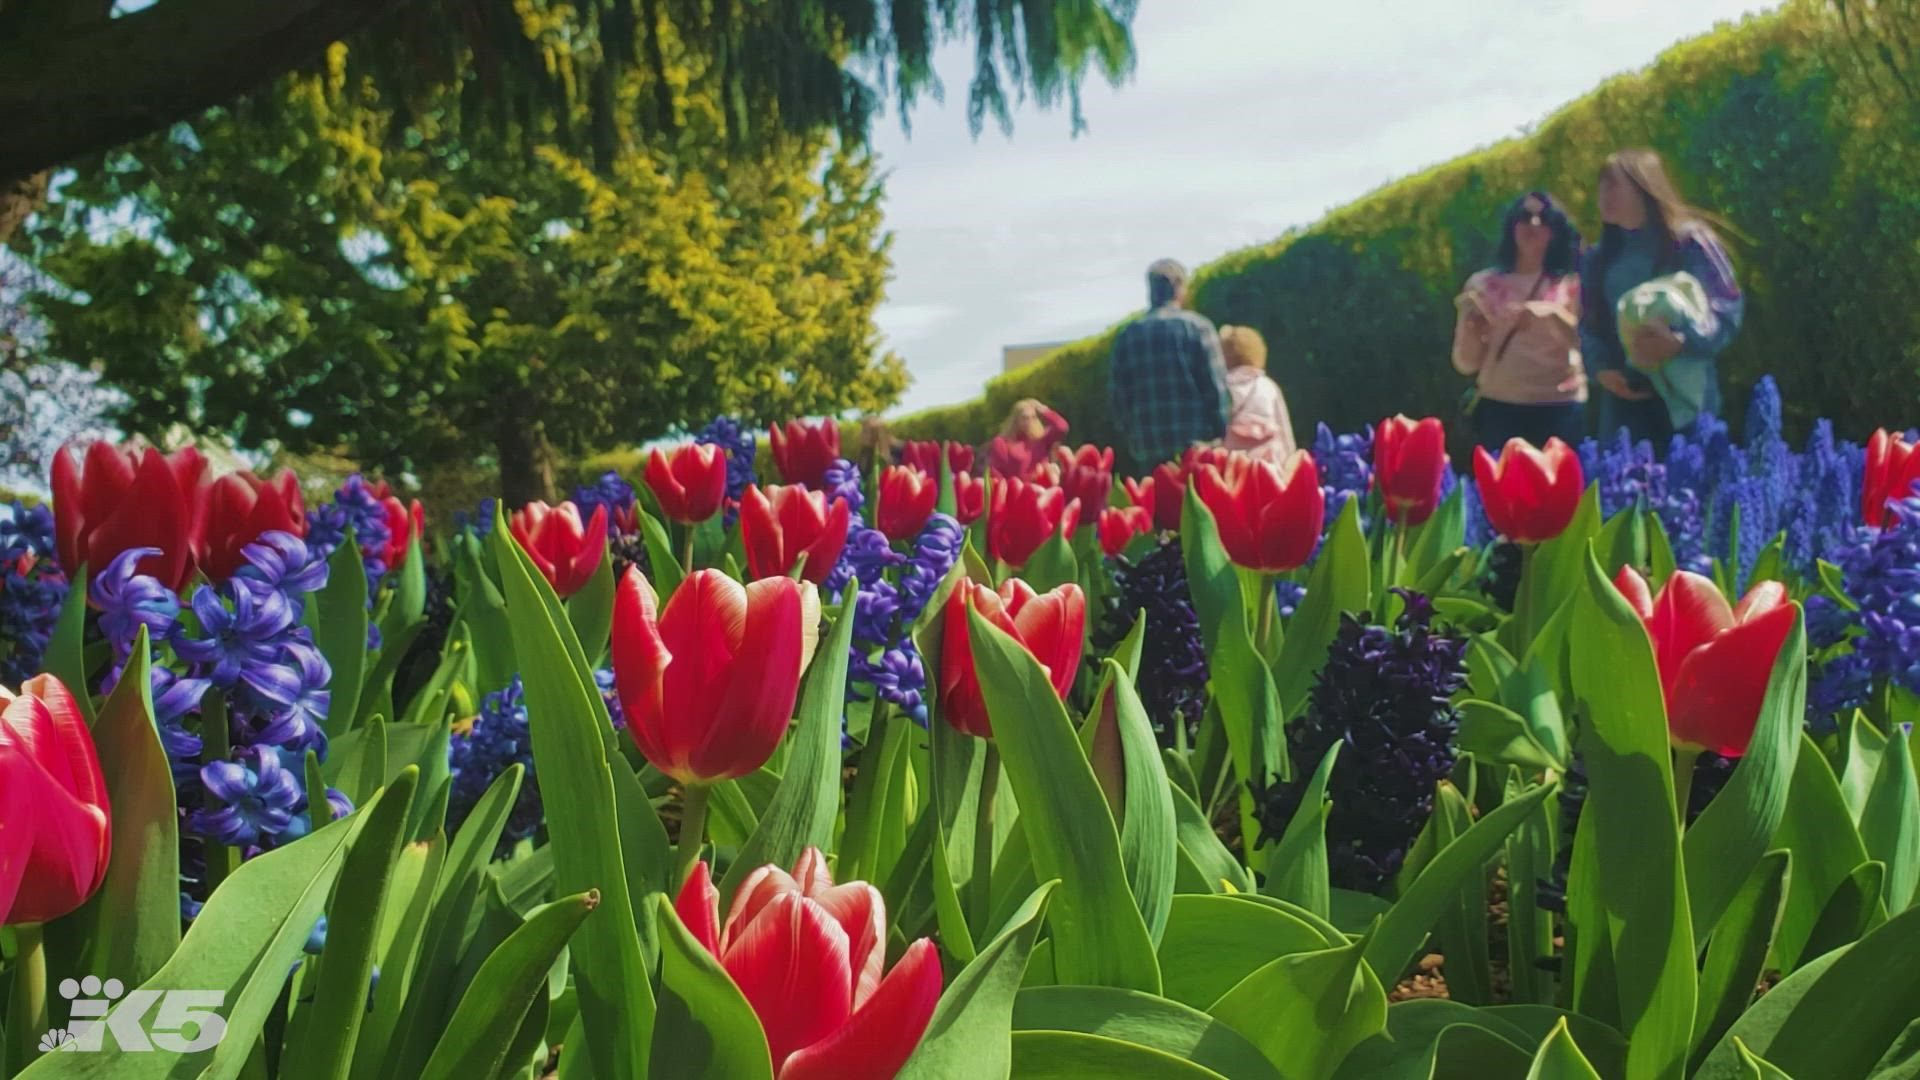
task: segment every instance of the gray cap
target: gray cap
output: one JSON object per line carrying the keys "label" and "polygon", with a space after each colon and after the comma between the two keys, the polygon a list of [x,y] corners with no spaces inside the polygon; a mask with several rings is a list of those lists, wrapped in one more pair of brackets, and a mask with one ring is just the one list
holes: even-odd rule
{"label": "gray cap", "polygon": [[1152,263],[1147,270],[1149,284],[1154,285],[1162,283],[1176,289],[1188,283],[1189,277],[1187,269],[1179,261],[1169,258],[1163,258]]}

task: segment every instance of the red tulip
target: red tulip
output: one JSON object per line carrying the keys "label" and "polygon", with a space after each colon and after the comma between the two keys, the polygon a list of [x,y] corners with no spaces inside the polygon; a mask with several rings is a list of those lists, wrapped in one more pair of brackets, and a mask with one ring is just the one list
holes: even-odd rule
{"label": "red tulip", "polygon": [[661,611],[655,590],[637,568],[629,567],[616,590],[612,636],[612,657],[617,690],[629,730],[639,750],[656,768],[684,783],[703,783],[747,775],[764,765],[785,734],[792,715],[801,677],[816,647],[821,610],[815,585],[777,576],[743,586],[716,569],[698,570],[686,578]]}
{"label": "red tulip", "polygon": [[1708,578],[1686,571],[1675,572],[1655,598],[1645,580],[1632,567],[1622,567],[1614,583],[1642,620],[1653,644],[1673,745],[1693,750],[1710,750],[1729,759],[1743,755],[1751,738],[1775,661],[1793,624],[1796,608],[1779,582],[1765,581],[1755,584],[1736,608],[1730,609],[1726,599]]}
{"label": "red tulip", "polygon": [[1402,414],[1383,421],[1376,427],[1373,451],[1375,482],[1382,494],[1389,519],[1409,525],[1421,525],[1431,517],[1441,501],[1441,487],[1449,460],[1445,448],[1445,429],[1439,418],[1429,417],[1415,421]]}
{"label": "red tulip", "polygon": [[986,507],[986,481],[966,473],[959,473],[954,476],[956,519],[963,525],[970,525],[984,514]]}
{"label": "red tulip", "polygon": [[512,514],[509,521],[511,533],[561,599],[565,599],[585,586],[601,566],[607,546],[606,507],[597,505],[589,522],[583,526],[577,506],[570,501],[553,506],[537,501]]}
{"label": "red tulip", "polygon": [[1578,508],[1585,484],[1581,464],[1575,452],[1559,438],[1550,438],[1542,451],[1519,437],[1509,440],[1497,461],[1482,446],[1475,451],[1475,473],[1482,503],[1489,521],[1500,534],[1517,543],[1535,543],[1556,538],[1567,528]]}
{"label": "red tulip", "polygon": [[245,563],[240,552],[267,531],[280,531],[304,538],[308,528],[304,503],[296,475],[285,469],[271,481],[262,480],[252,472],[231,473],[218,479],[207,489],[203,549],[199,562],[200,568],[215,584],[226,580]]}
{"label": "red tulip", "polygon": [[1916,485],[1920,485],[1920,448],[1906,443],[1902,436],[1880,429],[1874,433],[1867,447],[1863,485],[1862,513],[1865,525],[1884,528],[1889,521],[1888,503],[1914,496]]}
{"label": "red tulip", "polygon": [[949,470],[952,474],[969,473],[973,471],[975,460],[974,447],[958,442],[915,441],[902,444],[899,463],[915,467],[927,475],[937,477],[943,453],[948,464]]}
{"label": "red tulip", "polygon": [[790,573],[802,554],[807,557],[801,577],[816,584],[823,582],[836,564],[845,545],[850,519],[850,511],[845,500],[829,500],[824,493],[792,485],[769,487],[764,493],[756,486],[749,486],[741,502],[741,533],[751,575],[757,578],[783,576]]}
{"label": "red tulip", "polygon": [[1101,512],[1098,524],[1099,541],[1103,550],[1109,557],[1117,557],[1134,537],[1152,532],[1154,525],[1152,514],[1145,508],[1139,505],[1120,508],[1109,507]]}
{"label": "red tulip", "polygon": [[1196,445],[1188,448],[1181,458],[1180,466],[1189,476],[1198,466],[1209,465],[1224,469],[1237,458],[1244,456],[1238,452],[1219,446],[1204,446]]}
{"label": "red tulip", "polygon": [[1054,452],[1059,474],[1058,484],[1070,500],[1077,500],[1083,508],[1081,526],[1093,524],[1099,510],[1109,505],[1112,488],[1112,471],[1114,452],[1110,447],[1103,450],[1088,444],[1071,453],[1064,447],[1056,447]]}
{"label": "red tulip", "polygon": [[987,620],[1014,638],[1045,667],[1054,690],[1064,699],[1074,683],[1081,656],[1085,622],[1085,596],[1077,584],[1064,584],[1041,596],[1019,578],[1003,581],[998,592],[980,583],[961,578],[946,603],[939,673],[939,698],[944,719],[959,731],[987,739],[993,734],[972,658],[967,609],[976,607]]}
{"label": "red tulip", "polygon": [[637,501],[630,501],[623,505],[616,505],[611,508],[609,523],[611,533],[622,537],[635,535],[641,531],[639,520],[639,510]]}
{"label": "red tulip", "polygon": [[992,486],[992,508],[988,521],[988,549],[990,555],[1015,568],[1023,567],[1040,546],[1055,535],[1070,535],[1076,530],[1083,506],[1076,500],[1069,500],[1061,489],[995,476]]}
{"label": "red tulip", "polygon": [[1320,491],[1318,467],[1309,453],[1298,449],[1281,465],[1236,454],[1224,468],[1211,464],[1200,465],[1189,476],[1198,497],[1213,514],[1222,545],[1231,561],[1240,566],[1272,574],[1305,565],[1319,541],[1324,521],[1325,503]]}
{"label": "red tulip", "polygon": [[43,923],[74,911],[101,886],[112,850],[109,797],[91,734],[75,700],[58,678],[41,674],[23,682],[18,696],[0,685],[0,924]]}
{"label": "red tulip", "polygon": [[788,485],[800,485],[815,490],[822,489],[827,470],[840,458],[840,439],[838,425],[830,419],[813,425],[794,419],[783,426],[774,424],[770,432],[772,454],[781,476]]}
{"label": "red tulip", "polygon": [[727,479],[727,459],[721,447],[711,444],[690,443],[675,447],[670,456],[657,448],[651,451],[644,479],[658,501],[665,516],[674,521],[689,524],[704,522],[719,513],[725,500]]}
{"label": "red tulip", "polygon": [[380,498],[385,510],[388,538],[382,557],[389,573],[397,571],[405,565],[413,538],[419,537],[424,544],[424,508],[418,499],[408,504],[391,495]]}
{"label": "red tulip", "polygon": [[879,504],[876,514],[878,527],[890,540],[906,540],[917,536],[933,512],[939,496],[938,480],[912,466],[890,466],[883,472],[879,486]]}
{"label": "red tulip", "polygon": [[204,511],[203,477],[207,463],[192,446],[166,456],[153,449],[121,449],[103,440],[88,445],[83,462],[71,447],[56,453],[51,472],[57,551],[61,565],[71,576],[84,563],[95,573],[102,572],[115,557],[130,548],[153,547],[163,553],[140,560],[136,572],[154,577],[176,592],[182,591],[194,573]]}
{"label": "red tulip", "polygon": [[924,937],[909,945],[891,971],[884,970],[888,941],[887,914],[881,893],[865,881],[834,886],[823,855],[811,846],[802,854],[791,875],[771,864],[753,871],[737,891],[723,927],[718,920],[718,895],[705,862],[698,863],[676,899],[678,917],[723,967],[757,1014],[767,1037],[776,1080],[891,1080],[921,1041],[942,993],[942,973],[934,943]]}

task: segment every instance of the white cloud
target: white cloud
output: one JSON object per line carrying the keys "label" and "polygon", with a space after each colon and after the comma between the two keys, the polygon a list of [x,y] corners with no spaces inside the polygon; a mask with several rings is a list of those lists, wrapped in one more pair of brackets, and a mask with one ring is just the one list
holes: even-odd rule
{"label": "white cloud", "polygon": [[886,205],[894,240],[895,278],[877,321],[916,377],[903,410],[963,400],[999,369],[1002,344],[1070,339],[1112,324],[1142,301],[1141,270],[1154,258],[1170,254],[1195,266],[1229,250],[1266,241],[1399,176],[1509,136],[1615,73],[1647,65],[1664,47],[1758,6],[1754,0],[1697,0],[1682,6],[1650,0],[1355,0],[1333,5],[1286,0],[1146,0],[1135,25],[1138,65],[1133,80],[1116,90],[1099,84],[1084,94],[1090,132],[1074,140],[1065,111],[1019,110],[1011,140],[991,125],[976,142],[966,134],[964,97],[972,56],[965,48],[943,50],[937,65],[949,89],[944,107],[927,101],[914,114],[911,141],[892,119],[880,121],[874,141],[890,174]]}

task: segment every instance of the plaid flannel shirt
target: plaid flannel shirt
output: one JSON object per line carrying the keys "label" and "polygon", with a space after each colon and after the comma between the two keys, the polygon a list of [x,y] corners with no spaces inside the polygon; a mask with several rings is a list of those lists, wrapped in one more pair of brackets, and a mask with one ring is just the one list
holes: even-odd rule
{"label": "plaid flannel shirt", "polygon": [[1190,445],[1223,437],[1230,408],[1224,361],[1216,329],[1205,317],[1169,304],[1154,309],[1122,329],[1115,340],[1108,375],[1108,390],[1112,419],[1123,435],[1135,465],[1142,469],[1179,457]]}

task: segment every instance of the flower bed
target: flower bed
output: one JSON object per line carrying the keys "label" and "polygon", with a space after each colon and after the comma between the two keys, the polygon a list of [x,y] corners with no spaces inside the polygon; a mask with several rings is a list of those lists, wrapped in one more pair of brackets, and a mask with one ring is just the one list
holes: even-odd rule
{"label": "flower bed", "polygon": [[1920,799],[1911,722],[1920,714],[1920,463],[1909,434],[1847,446],[1823,426],[1803,452],[1779,441],[1778,398],[1763,384],[1739,446],[1709,417],[1669,448],[1512,444],[1455,475],[1439,422],[1393,418],[1275,465],[1205,450],[1139,478],[1114,478],[1111,451],[1083,446],[1020,476],[976,477],[966,448],[910,444],[875,477],[843,459],[833,426],[776,427],[766,462],[736,424],[650,458],[637,486],[611,474],[559,506],[462,514],[443,524],[358,476],[313,509],[290,478],[207,477],[198,455],[96,446],[60,459],[51,509],[18,507],[0,523],[0,708],[0,903],[7,1075],[877,1077],[1903,1076],[1912,1069],[1920,990]]}

